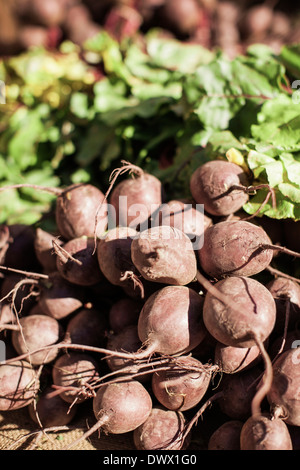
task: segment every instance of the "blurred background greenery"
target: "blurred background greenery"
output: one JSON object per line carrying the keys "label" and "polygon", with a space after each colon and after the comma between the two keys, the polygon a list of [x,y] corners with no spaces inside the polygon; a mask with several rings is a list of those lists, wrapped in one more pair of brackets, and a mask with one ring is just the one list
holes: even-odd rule
{"label": "blurred background greenery", "polygon": [[[6,103],[0,106],[0,186],[23,183],[59,187],[80,182],[91,182],[106,192],[110,173],[123,160],[131,161],[160,177],[169,197],[189,197],[189,174],[202,162],[210,158],[224,157],[231,148],[238,149],[253,174],[254,182],[266,182],[278,188],[278,204],[275,211],[269,202],[263,212],[274,218],[300,219],[299,143],[298,107],[292,99],[295,95],[292,85],[299,75],[300,67],[299,41],[299,14],[294,2],[267,1],[175,0],[53,0],[45,2],[41,0],[0,0],[0,79],[5,83]],[[26,188],[19,190],[7,190],[0,193],[0,222],[35,224],[50,212],[55,200],[53,194]],[[252,214],[265,197],[265,192],[259,192],[247,206],[247,211]],[[274,142],[274,129],[280,130]],[[287,115],[282,109],[290,109]]]}

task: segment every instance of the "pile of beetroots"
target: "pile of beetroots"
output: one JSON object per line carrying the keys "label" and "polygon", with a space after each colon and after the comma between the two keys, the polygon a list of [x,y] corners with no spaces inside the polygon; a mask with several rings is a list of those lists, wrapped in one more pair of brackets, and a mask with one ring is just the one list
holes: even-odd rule
{"label": "pile of beetroots", "polygon": [[272,268],[273,258],[282,256],[289,258],[291,263],[300,256],[295,245],[283,244],[274,228],[281,225],[257,216],[249,217],[242,209],[253,189],[246,173],[237,165],[224,160],[214,160],[203,164],[195,170],[190,179],[191,200],[169,200],[159,179],[126,161],[112,173],[106,195],[92,184],[75,184],[63,189],[45,188],[36,186],[36,190],[52,191],[56,194],[55,213],[57,231],[52,234],[37,226],[3,224],[0,228],[1,315],[0,410],[4,413],[26,407],[36,430],[62,430],[72,426],[81,407],[90,402],[94,420],[79,439],[64,448],[69,449],[100,429],[109,434],[132,433],[132,448],[140,450],[189,449],[200,417],[204,424],[208,407],[218,408],[221,418],[204,438],[208,450],[290,450],[298,448],[300,419],[300,371],[297,354],[299,334],[297,327],[300,316],[300,288],[298,280]]}

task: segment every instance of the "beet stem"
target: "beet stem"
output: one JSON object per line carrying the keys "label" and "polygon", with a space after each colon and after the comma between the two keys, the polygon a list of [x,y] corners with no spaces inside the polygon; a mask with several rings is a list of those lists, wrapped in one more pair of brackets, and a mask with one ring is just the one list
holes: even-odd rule
{"label": "beet stem", "polygon": [[239,313],[239,311],[236,306],[227,295],[225,295],[218,289],[198,271],[196,277],[198,282],[210,293],[220,301],[226,305],[227,305],[235,311]]}
{"label": "beet stem", "polygon": [[70,261],[74,262],[80,266],[82,266],[83,263],[79,260],[75,258],[67,251],[64,248],[57,244],[57,243],[54,239],[52,242],[53,248],[55,253],[59,258],[62,263],[66,263],[69,261]]}
{"label": "beet stem", "polygon": [[272,267],[273,266],[269,266],[265,268],[269,271],[269,272],[275,276],[280,276],[298,283],[300,283],[300,279],[298,278],[296,278],[285,273]]}
{"label": "beet stem", "polygon": [[110,350],[108,349],[95,347],[82,344],[75,344],[64,341],[63,342],[50,345],[46,346],[40,348],[13,358],[2,361],[0,361],[0,365],[8,364],[16,360],[20,360],[25,359],[29,356],[42,351],[46,351],[52,349],[52,348],[63,349],[85,350],[101,354],[104,354],[121,358],[136,360],[144,359],[155,353],[156,344],[152,344],[145,349],[137,352],[132,353],[117,351]]}
{"label": "beet stem", "polygon": [[81,436],[67,446],[62,449],[63,450],[69,450],[76,445],[77,445],[83,440],[87,438],[92,434],[95,432],[109,420],[109,416],[107,415],[103,415],[92,427]]}
{"label": "beet stem", "polygon": [[11,268],[1,265],[0,264],[0,269],[3,270],[10,272],[11,272],[24,275],[35,279],[43,279],[48,280],[49,278],[49,276],[44,274],[32,272]]}
{"label": "beet stem", "polygon": [[276,355],[272,361],[272,364],[282,352],[285,344],[286,342],[287,333],[288,329],[288,325],[290,316],[290,298],[286,299],[286,312],[285,319],[283,336],[282,340],[281,345]]}
{"label": "beet stem", "polygon": [[23,183],[24,184],[19,184],[4,186],[0,188],[0,192],[1,191],[12,189],[17,189],[28,188],[35,189],[54,194],[58,196],[65,190],[59,188],[42,186],[38,185],[31,184],[27,184]]}
{"label": "beet stem", "polygon": [[277,251],[279,251],[285,254],[300,258],[300,253],[278,245],[270,244],[264,244],[259,246],[263,249],[271,249]]}
{"label": "beet stem", "polygon": [[218,392],[206,401],[200,408],[194,416],[186,426],[181,438],[183,442],[184,441],[191,430],[191,429],[198,420],[199,418],[210,405],[215,401],[223,397],[223,392],[221,391],[219,392]]}
{"label": "beet stem", "polygon": [[254,339],[260,351],[265,364],[265,371],[262,379],[263,383],[259,388],[254,397],[251,406],[252,416],[257,416],[261,415],[261,404],[263,400],[269,391],[271,387],[273,379],[273,371],[272,362],[267,352],[261,339],[254,335]]}
{"label": "beet stem", "polygon": [[107,199],[109,194],[111,191],[118,177],[127,171],[129,171],[129,174],[136,173],[140,178],[145,172],[139,167],[124,160],[122,160],[123,167],[117,168],[112,171],[109,180],[110,183],[108,189],[105,194],[103,198],[96,211],[95,219],[94,234],[94,249],[93,254],[95,254],[97,246],[97,232],[98,218],[98,214],[101,208]]}

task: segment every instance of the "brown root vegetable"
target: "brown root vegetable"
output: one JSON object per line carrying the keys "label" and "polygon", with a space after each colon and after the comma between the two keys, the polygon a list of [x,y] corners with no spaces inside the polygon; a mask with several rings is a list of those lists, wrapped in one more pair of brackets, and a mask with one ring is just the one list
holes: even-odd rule
{"label": "brown root vegetable", "polygon": [[236,373],[254,366],[260,361],[262,360],[260,351],[259,347],[255,345],[249,348],[244,348],[225,345],[219,342],[217,342],[214,353],[214,362],[219,368],[223,373],[230,374]]}
{"label": "brown root vegetable", "polygon": [[147,348],[136,356],[141,357],[147,357],[155,352],[168,355],[181,354],[187,353],[200,344],[206,334],[206,330],[203,324],[202,312],[203,304],[203,298],[198,293],[186,286],[166,286],[161,289],[150,296],[145,303],[139,317],[138,324],[138,333],[141,341]]}
{"label": "brown root vegetable", "polygon": [[197,267],[197,262],[192,243],[188,236],[181,231],[173,227],[163,226],[158,226],[144,231],[132,241],[131,250],[132,261],[144,279],[148,281],[180,286],[189,284],[196,279]]}
{"label": "brown root vegetable", "polygon": [[14,312],[14,313],[18,312],[19,315],[26,315],[29,311],[34,305],[36,300],[36,296],[35,295],[37,292],[35,288],[35,284],[31,283],[29,279],[25,279],[24,276],[12,273],[5,276],[2,282],[0,290],[1,300],[2,298],[4,303],[8,303]]}
{"label": "brown root vegetable", "polygon": [[73,344],[80,344],[98,347],[104,347],[107,339],[106,335],[108,327],[108,321],[105,314],[94,308],[82,308],[68,321],[65,332],[65,336],[66,340],[70,340]]}
{"label": "brown root vegetable", "polygon": [[250,7],[242,20],[241,27],[245,35],[252,37],[261,37],[261,35],[266,35],[268,31],[271,27],[273,20],[273,10],[266,3],[261,5],[255,5]]}
{"label": "brown root vegetable", "polygon": [[119,434],[132,431],[147,419],[152,409],[152,400],[146,388],[139,382],[132,380],[128,382],[125,381],[118,384],[108,384],[98,389],[96,396],[93,400],[93,408],[95,416],[98,420],[104,418],[106,413],[109,420],[102,426],[104,431],[115,434]]}
{"label": "brown root vegetable", "polygon": [[177,228],[186,234],[193,243],[194,249],[199,248],[202,246],[205,230],[213,223],[211,218],[204,214],[203,207],[198,207],[190,203],[179,200],[172,200],[159,207],[152,217],[152,226],[168,226]]}
{"label": "brown root vegetable", "polygon": [[240,450],[240,436],[241,430],[243,426],[243,421],[235,420],[231,420],[225,422],[216,429],[210,437],[208,443],[208,450]]}
{"label": "brown root vegetable", "polygon": [[3,264],[11,268],[23,270],[29,270],[34,271],[38,264],[36,259],[34,247],[35,231],[33,227],[23,224],[13,224],[7,226],[9,231],[9,238],[8,240],[9,244],[5,254],[5,259]]}
{"label": "brown root vegetable", "polygon": [[40,228],[37,228],[35,234],[34,246],[35,250],[36,256],[43,269],[46,273],[50,273],[56,271],[56,257],[53,248],[53,240],[59,245],[63,245],[63,241],[54,235]]}
{"label": "brown root vegetable", "polygon": [[29,2],[21,2],[23,3],[21,12],[24,17],[32,23],[35,23],[40,25],[49,26],[60,25],[64,19],[67,13],[66,6],[65,2],[58,0],[51,0],[44,2],[41,0],[32,0]]}
{"label": "brown root vegetable", "polygon": [[35,397],[39,388],[39,381],[35,371],[29,362],[17,360],[6,364],[0,365],[0,410],[4,411],[20,409],[26,407]]}
{"label": "brown root vegetable", "polygon": [[42,26],[32,25],[23,25],[19,32],[18,40],[21,48],[26,50],[33,47],[44,47],[44,48],[48,47],[49,41],[49,32],[47,28]]}
{"label": "brown root vegetable", "polygon": [[58,320],[65,318],[83,306],[85,296],[83,290],[81,290],[80,286],[76,286],[70,283],[60,276],[59,273],[53,272],[49,278],[49,281],[43,284],[38,302],[41,309],[46,314]]}
{"label": "brown root vegetable", "polygon": [[[129,325],[121,331],[117,333],[113,334],[108,337],[107,344],[106,346],[108,350],[113,351],[136,352],[142,347],[142,343],[138,335],[137,325]],[[134,360],[130,359],[115,357],[114,355],[110,355],[105,359],[111,371],[121,370],[124,367],[126,367],[134,364]]]}
{"label": "brown root vegetable", "polygon": [[252,414],[252,405],[253,399],[256,395],[257,381],[261,374],[261,368],[251,368],[251,369],[234,374],[224,375],[221,382],[220,387],[223,396],[219,399],[218,404],[221,411],[230,418],[234,420],[239,420],[243,421],[249,418]]}
{"label": "brown root vegetable", "polygon": [[92,434],[101,428],[105,434],[121,434],[131,432],[146,421],[152,410],[152,400],[150,395],[146,388],[139,382],[134,380],[117,383],[108,384],[104,385],[98,389],[96,395],[93,399],[93,411],[97,421],[83,436],[71,443],[66,449],[67,451],[72,447],[76,446],[78,442]]}
{"label": "brown root vegetable", "polygon": [[61,246],[56,246],[55,249],[57,270],[61,276],[71,283],[76,285],[85,286],[91,286],[96,284],[102,280],[103,276],[99,267],[97,256],[94,252],[94,239],[86,236],[81,236],[68,241]]}
{"label": "brown root vegetable", "polygon": [[101,31],[101,27],[99,23],[94,21],[92,16],[89,10],[86,5],[77,2],[69,8],[62,26],[65,33],[69,40],[82,47],[85,41],[97,34]]}
{"label": "brown root vegetable", "polygon": [[28,405],[28,409],[29,415],[33,422],[46,428],[58,426],[63,426],[69,424],[77,414],[78,407],[76,405],[72,406],[61,398],[59,395],[52,393],[55,391],[49,386],[41,392],[37,397],[36,403],[32,402]]}
{"label": "brown root vegetable", "polygon": [[276,357],[283,352],[299,345],[300,345],[300,332],[297,328],[293,330],[287,331],[286,335],[282,332],[271,342],[268,348],[268,353],[273,361]]}
{"label": "brown root vegetable", "polygon": [[276,305],[276,322],[273,333],[279,334],[283,334],[285,325],[286,323],[288,330],[294,329],[300,318],[300,285],[289,279],[280,276],[269,282],[266,286],[274,298]]}
{"label": "brown root vegetable", "polygon": [[278,418],[274,418],[270,414],[265,413],[259,416],[252,416],[245,422],[242,428],[240,438],[240,444],[241,450],[293,450],[291,437],[287,426],[284,421]]}
{"label": "brown root vegetable", "polygon": [[56,221],[59,232],[64,239],[69,240],[83,236],[94,237],[94,235],[101,236],[107,228],[108,221],[107,210],[107,204],[104,200],[104,195],[99,189],[92,185],[88,184],[73,184],[58,194],[56,202]]}
{"label": "brown root vegetable", "polygon": [[[300,411],[299,388],[300,375],[299,360],[299,349],[292,344],[292,349],[282,352],[273,363],[273,379],[267,398],[273,413],[275,417],[284,419],[285,423],[290,425],[299,426],[300,424]],[[299,346],[299,342],[297,340],[297,346]]]}
{"label": "brown root vegetable", "polygon": [[1,302],[0,305],[0,326],[12,323],[12,324],[17,322],[16,321],[17,318],[10,304],[6,302]]}
{"label": "brown root vegetable", "polygon": [[196,169],[192,175],[190,181],[190,187],[191,193],[197,204],[204,204],[205,211],[209,214],[217,216],[223,216],[235,213],[238,210],[248,201],[248,195],[245,189],[248,185],[248,178],[244,171],[237,165],[228,161],[218,160],[214,160],[205,163]]}
{"label": "brown root vegetable", "polygon": [[114,302],[109,311],[109,323],[111,330],[115,333],[121,332],[124,328],[130,325],[137,325],[139,314],[143,305],[140,301],[129,297],[124,297]]}
{"label": "brown root vegetable", "polygon": [[185,447],[181,439],[181,435],[184,429],[185,421],[185,417],[181,412],[164,409],[163,407],[155,406],[152,410],[146,421],[133,431],[133,437],[134,445],[137,450],[179,450]]}
{"label": "brown root vegetable", "polygon": [[174,365],[170,364],[170,367],[165,370],[159,371],[154,371],[151,384],[152,390],[158,401],[166,408],[175,411],[185,411],[190,409],[197,405],[203,397],[208,389],[211,378],[211,372],[198,360],[193,357],[187,356],[181,356]]}
{"label": "brown root vegetable", "polygon": [[52,377],[54,386],[60,393],[60,397],[68,403],[74,404],[78,404],[94,396],[93,387],[92,389],[93,383],[99,379],[99,366],[97,361],[90,355],[83,352],[69,352],[71,353],[66,353],[56,359],[52,369]]}
{"label": "brown root vegetable", "polygon": [[46,315],[30,315],[19,319],[20,331],[12,331],[12,344],[19,355],[29,353],[28,360],[34,365],[46,364],[52,362],[56,357],[58,353],[58,349],[52,348],[44,352],[42,351],[31,354],[30,353],[38,349],[52,345],[54,345],[62,340],[64,332],[62,327],[57,320]]}
{"label": "brown root vegetable", "polygon": [[106,235],[99,240],[97,248],[97,256],[100,269],[103,274],[110,283],[114,285],[122,286],[130,284],[143,286],[139,282],[139,273],[137,269],[134,265],[131,256],[131,247],[133,240],[137,234],[136,230],[128,227],[116,227],[107,231]]}
{"label": "brown root vegetable", "polygon": [[159,179],[152,175],[145,172],[140,168],[130,164],[120,169],[120,173],[128,170],[132,173],[134,173],[134,177],[128,178],[118,183],[112,190],[110,198],[110,203],[115,210],[115,222],[116,226],[121,226],[130,227],[137,230],[141,227],[141,230],[148,228],[148,219],[162,202],[162,185]]}
{"label": "brown root vegetable", "polygon": [[[2,192],[8,189],[16,189],[29,188],[49,193],[56,196],[55,216],[57,228],[59,233],[65,240],[69,240],[83,236],[96,238],[96,236],[101,237],[106,230],[108,223],[108,211],[106,199],[102,191],[95,186],[90,184],[79,183],[70,185],[64,189],[24,183],[25,184],[18,184],[5,186],[0,188]],[[36,234],[33,229],[33,241]],[[25,226],[27,230],[33,228]],[[22,232],[22,241],[25,238]],[[18,225],[18,232],[21,232]]]}
{"label": "brown root vegetable", "polygon": [[202,11],[199,2],[196,0],[187,0],[183,3],[176,0],[166,0],[163,5],[160,11],[160,14],[164,22],[166,28],[176,32],[176,34],[182,35],[186,35],[190,36],[196,33],[202,18]]}
{"label": "brown root vegetable", "polygon": [[230,300],[230,304],[223,302],[217,298],[211,292],[207,292],[204,302],[203,313],[203,320],[206,327],[212,336],[225,345],[243,348],[248,348],[257,345],[255,337],[264,342],[269,336],[274,328],[276,316],[276,308],[274,298],[266,287],[260,282],[253,278],[238,276],[232,276],[219,281],[215,285],[216,289]]}
{"label": "brown root vegetable", "polygon": [[208,275],[214,278],[219,279],[226,276],[252,276],[261,272],[271,263],[274,251],[269,237],[265,231],[260,227],[250,222],[241,220],[229,220],[216,223],[205,231],[204,243],[202,247],[198,252],[199,261],[202,268]]}

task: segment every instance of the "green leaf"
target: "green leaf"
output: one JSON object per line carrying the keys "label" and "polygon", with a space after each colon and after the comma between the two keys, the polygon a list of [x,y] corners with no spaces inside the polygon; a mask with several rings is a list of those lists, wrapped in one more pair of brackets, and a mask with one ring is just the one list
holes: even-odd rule
{"label": "green leaf", "polygon": [[39,109],[38,109],[26,114],[26,118],[20,122],[20,127],[16,129],[8,144],[8,155],[17,162],[21,171],[26,169],[31,166],[34,166],[37,162],[37,144],[43,132],[43,124],[40,117]]}
{"label": "green leaf", "polygon": [[300,188],[295,186],[290,183],[280,183],[278,186],[279,189],[283,195],[290,199],[292,202],[300,204]]}
{"label": "green leaf", "polygon": [[297,157],[292,154],[284,153],[282,153],[279,157],[283,164],[288,178],[290,182],[299,186],[300,188],[300,156]]}
{"label": "green leaf", "polygon": [[292,45],[284,45],[281,49],[280,54],[280,58],[283,63],[288,70],[296,77],[300,77],[300,45],[298,44],[294,44]]}
{"label": "green leaf", "polygon": [[[290,200],[285,197],[282,193],[278,192],[276,195],[276,207],[273,207],[270,201],[261,209],[260,215],[264,215],[276,219],[282,219],[291,218],[296,220],[296,214],[299,210],[299,206],[297,206]],[[255,196],[251,197],[249,202],[244,205],[243,208],[248,214],[253,214],[260,209],[265,199],[267,194],[267,190],[260,190]]]}
{"label": "green leaf", "polygon": [[94,115],[94,111],[89,108],[89,99],[87,94],[80,92],[76,92],[72,94],[70,101],[70,111],[76,116],[83,119],[87,118],[88,119],[92,119],[93,115]]}
{"label": "green leaf", "polygon": [[[270,184],[270,186],[274,188],[283,181],[283,167],[282,162],[275,159],[265,154],[259,153],[255,151],[251,151],[248,153],[247,162],[249,167],[252,171],[256,179],[262,179],[266,183]],[[266,173],[266,178],[263,178],[263,173]]]}
{"label": "green leaf", "polygon": [[147,52],[155,64],[161,68],[182,72],[182,74],[189,74],[195,72],[195,71],[199,65],[209,63],[214,58],[214,54],[207,49],[197,44],[189,44],[173,39],[155,37],[153,34],[149,34],[147,38]]}

